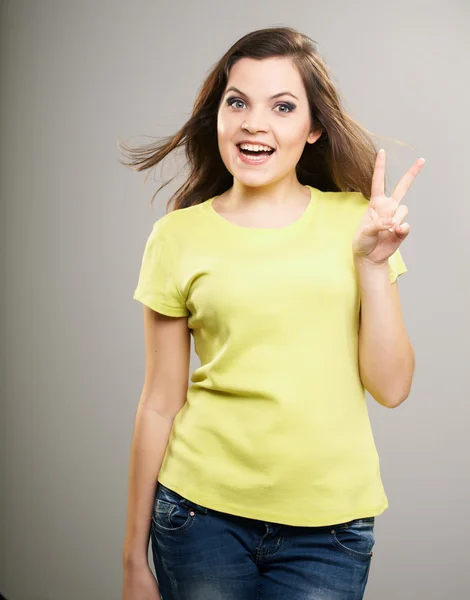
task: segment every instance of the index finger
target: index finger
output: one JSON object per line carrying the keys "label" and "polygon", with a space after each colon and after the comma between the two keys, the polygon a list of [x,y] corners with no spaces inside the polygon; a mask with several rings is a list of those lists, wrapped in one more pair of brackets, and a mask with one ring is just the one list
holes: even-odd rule
{"label": "index finger", "polygon": [[374,170],[372,178],[371,191],[371,198],[383,196],[385,192],[385,149],[380,149],[377,154],[375,164]]}

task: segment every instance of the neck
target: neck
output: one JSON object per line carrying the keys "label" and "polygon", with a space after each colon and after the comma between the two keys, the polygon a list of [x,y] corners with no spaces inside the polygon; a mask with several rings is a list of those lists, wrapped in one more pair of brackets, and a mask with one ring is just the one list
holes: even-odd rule
{"label": "neck", "polygon": [[308,188],[299,182],[295,175],[292,177],[287,177],[279,181],[271,182],[261,186],[250,186],[234,178],[233,186],[224,194],[227,206],[240,207],[247,205],[260,207],[268,205],[273,207],[300,204],[304,206],[309,202],[310,196],[310,192]]}

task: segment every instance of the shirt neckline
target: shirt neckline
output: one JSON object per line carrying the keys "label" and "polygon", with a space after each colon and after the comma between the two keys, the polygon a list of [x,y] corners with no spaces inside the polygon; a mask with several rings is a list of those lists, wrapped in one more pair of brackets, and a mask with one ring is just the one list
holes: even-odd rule
{"label": "shirt neckline", "polygon": [[223,227],[228,231],[248,235],[281,236],[300,229],[310,220],[318,201],[318,195],[314,193],[318,190],[309,185],[305,185],[310,191],[310,199],[306,208],[300,217],[291,223],[283,227],[277,228],[270,228],[250,227],[236,224],[219,214],[213,207],[213,202],[217,196],[213,196],[201,204],[206,208],[207,212],[213,220]]}

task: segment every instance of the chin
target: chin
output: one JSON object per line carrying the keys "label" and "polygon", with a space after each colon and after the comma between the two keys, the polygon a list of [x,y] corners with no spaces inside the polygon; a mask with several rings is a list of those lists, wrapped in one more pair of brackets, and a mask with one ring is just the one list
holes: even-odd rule
{"label": "chin", "polygon": [[232,164],[230,171],[234,177],[241,181],[264,181],[268,179],[272,179],[275,175],[275,170],[271,167],[264,167],[261,165],[255,167],[247,166],[241,166],[238,164],[234,165]]}
{"label": "chin", "polygon": [[234,178],[238,183],[244,185],[248,187],[259,187],[271,184],[276,180],[273,177],[267,174],[258,173],[248,174],[239,174],[235,173]]}

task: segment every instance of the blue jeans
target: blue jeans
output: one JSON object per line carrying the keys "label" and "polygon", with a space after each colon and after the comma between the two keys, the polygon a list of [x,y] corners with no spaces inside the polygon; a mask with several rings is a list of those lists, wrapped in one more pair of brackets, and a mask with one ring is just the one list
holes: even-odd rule
{"label": "blue jeans", "polygon": [[299,527],[266,522],[220,512],[195,504],[158,482],[151,522],[151,543],[156,574],[163,600],[362,600],[367,582],[374,543],[374,517],[363,518],[331,526]]}

